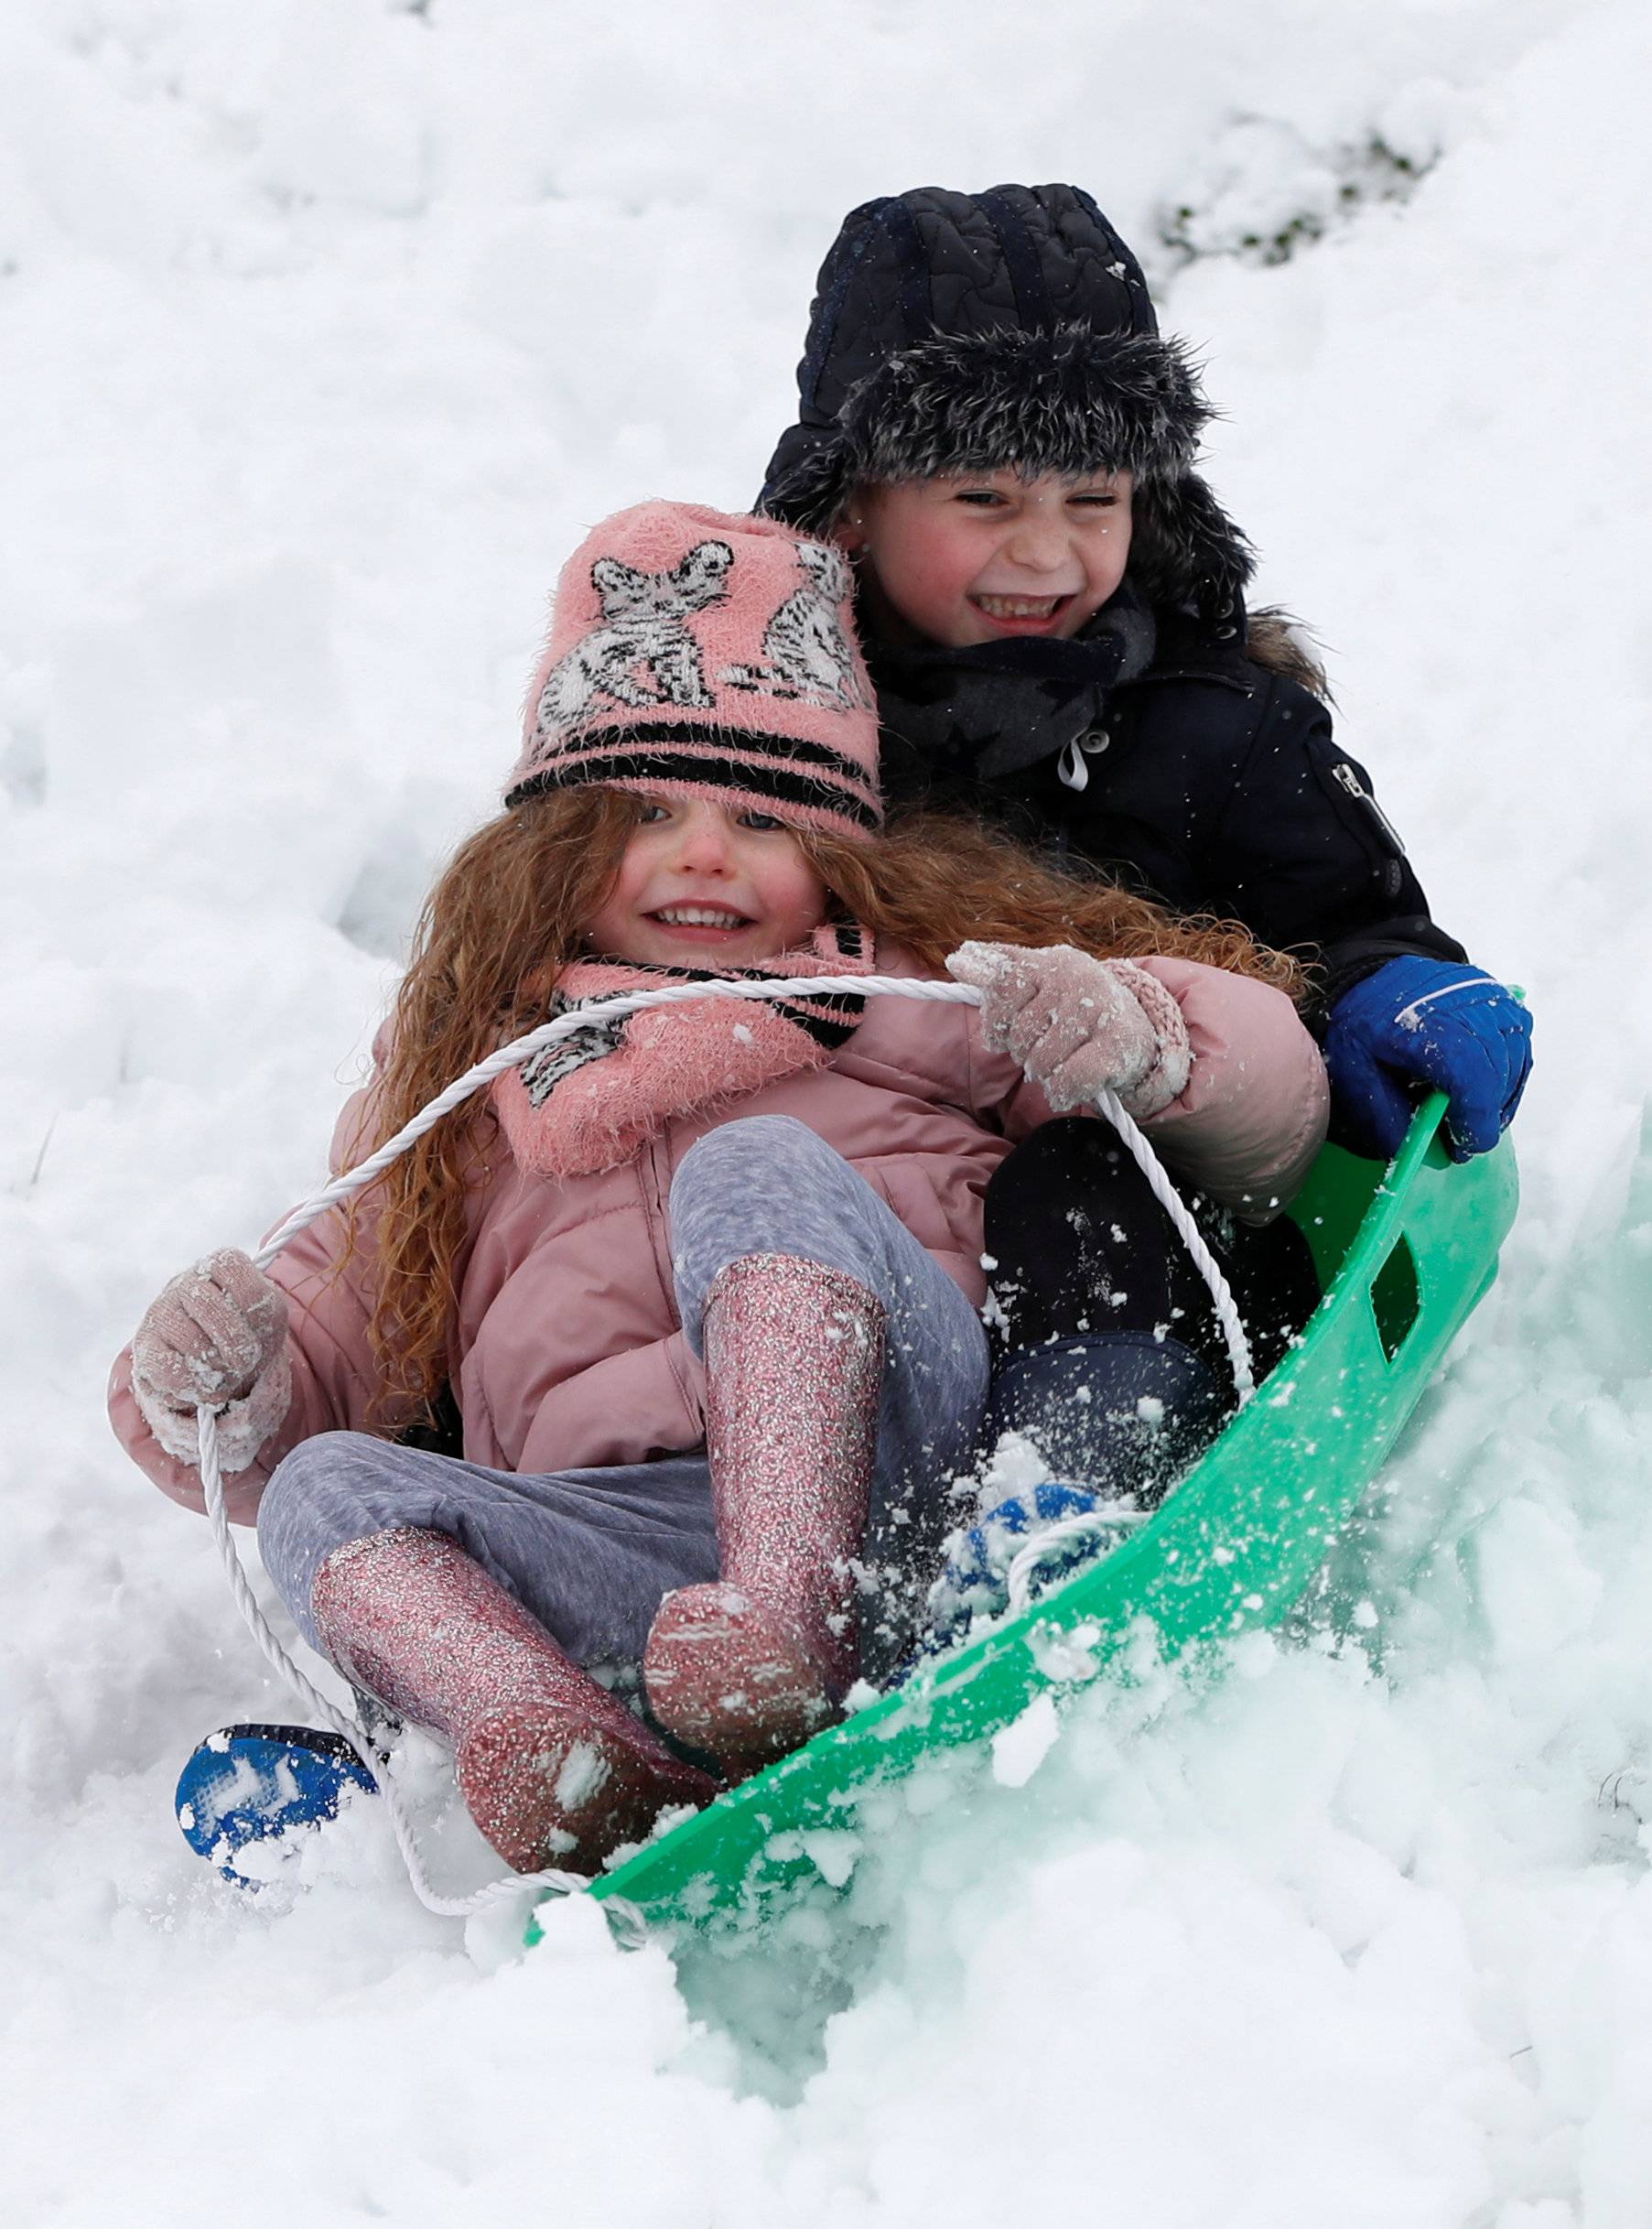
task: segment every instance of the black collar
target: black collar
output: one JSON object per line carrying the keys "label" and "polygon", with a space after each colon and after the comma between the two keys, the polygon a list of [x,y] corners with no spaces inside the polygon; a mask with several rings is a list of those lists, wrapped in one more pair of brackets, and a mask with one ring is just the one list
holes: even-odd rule
{"label": "black collar", "polygon": [[1022,771],[1063,751],[1103,722],[1113,689],[1146,674],[1154,662],[1158,628],[1153,611],[1128,581],[1078,636],[1065,641],[1020,637],[957,650],[935,645],[896,646],[869,636],[868,655],[884,727],[936,772],[989,781]]}

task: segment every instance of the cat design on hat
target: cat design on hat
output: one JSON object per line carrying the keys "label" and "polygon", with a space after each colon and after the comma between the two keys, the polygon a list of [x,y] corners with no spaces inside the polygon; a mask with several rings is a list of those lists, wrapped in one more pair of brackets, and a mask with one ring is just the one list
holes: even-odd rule
{"label": "cat design on hat", "polygon": [[868,841],[882,823],[876,707],[855,637],[852,567],[838,551],[775,521],[653,498],[600,523],[565,566],[552,604],[550,626],[525,698],[522,752],[504,788],[507,806],[571,784],[599,783],[645,796],[702,796],[855,841]]}
{"label": "cat design on hat", "polygon": [[599,696],[633,709],[665,704],[708,709],[716,700],[707,685],[698,645],[686,622],[690,615],[723,600],[734,553],[727,542],[707,539],[696,545],[672,568],[651,573],[609,557],[599,557],[589,570],[605,622],[583,636],[547,676],[537,708],[540,729],[565,729],[582,720]]}
{"label": "cat design on hat", "polygon": [[795,555],[805,579],[779,607],[766,627],[762,641],[763,663],[726,666],[718,676],[726,686],[787,698],[800,697],[851,707],[867,702],[859,684],[854,655],[837,614],[851,595],[852,580],[848,561],[836,547],[807,541],[798,543]]}

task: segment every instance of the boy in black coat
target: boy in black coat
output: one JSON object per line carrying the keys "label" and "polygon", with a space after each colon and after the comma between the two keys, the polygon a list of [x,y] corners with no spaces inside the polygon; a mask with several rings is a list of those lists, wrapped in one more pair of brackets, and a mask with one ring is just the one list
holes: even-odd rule
{"label": "boy in black coat", "polygon": [[[1138,262],[1082,189],[1058,185],[967,195],[922,189],[851,211],[822,269],[799,376],[800,415],[778,445],[758,507],[849,547],[861,568],[861,617],[884,730],[885,794],[983,814],[1182,910],[1224,915],[1312,965],[1340,1142],[1383,1158],[1398,1150],[1420,1088],[1447,1090],[1447,1145],[1461,1159],[1493,1146],[1516,1109],[1530,1062],[1526,1011],[1440,927],[1364,770],[1337,745],[1314,668],[1277,620],[1247,617],[1249,547],[1193,466],[1207,409],[1183,350],[1161,335]],[[1129,1485],[1141,1475],[1140,1433],[1107,1428],[1091,1396],[1075,1425],[1072,1393],[1104,1380],[1108,1339],[1150,1328],[1166,1345],[1170,1453],[1182,1461],[1223,1405],[1213,1376],[1201,1399],[1182,1361],[1212,1362],[1207,1301],[1177,1261],[1164,1265],[1162,1223],[1096,1125],[1064,1123],[1010,1158],[988,1196],[988,1235],[1013,1340],[999,1375],[999,1421],[1031,1426],[1060,1465]],[[1268,1360],[1312,1298],[1292,1234],[1279,1225],[1261,1236],[1226,1233],[1228,1261]],[[1138,1290],[1097,1326],[1097,1294],[1117,1293],[1121,1250]]]}

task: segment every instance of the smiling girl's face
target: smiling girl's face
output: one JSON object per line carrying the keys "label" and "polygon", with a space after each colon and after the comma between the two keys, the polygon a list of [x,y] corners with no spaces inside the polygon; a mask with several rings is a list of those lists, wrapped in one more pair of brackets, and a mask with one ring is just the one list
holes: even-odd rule
{"label": "smiling girl's face", "polygon": [[1006,469],[972,475],[872,485],[858,490],[837,538],[862,559],[874,590],[895,618],[934,644],[959,649],[1020,635],[1068,638],[1075,634],[1115,592],[1124,578],[1131,539],[1131,475],[1102,472],[1070,479],[1052,472],[1029,481]]}
{"label": "smiling girl's face", "polygon": [[787,826],[769,814],[736,802],[727,806],[706,797],[653,793],[642,797],[642,817],[629,838],[614,883],[587,928],[587,942],[594,954],[640,964],[718,968],[743,965],[801,947],[826,915],[828,893]]}

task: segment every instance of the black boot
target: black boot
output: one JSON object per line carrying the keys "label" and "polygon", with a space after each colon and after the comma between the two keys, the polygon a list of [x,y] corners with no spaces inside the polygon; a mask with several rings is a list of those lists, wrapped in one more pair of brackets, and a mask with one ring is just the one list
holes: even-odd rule
{"label": "black boot", "polygon": [[1127,1495],[1148,1506],[1185,1471],[1218,1429],[1226,1407],[1219,1382],[1207,1364],[1182,1341],[1139,1331],[1085,1335],[1010,1353],[995,1375],[987,1422],[992,1437],[1012,1428],[1032,1442],[1056,1478],[1091,1487],[1110,1499]]}
{"label": "black boot", "polygon": [[[1204,1278],[1133,1160],[1104,1120],[1074,1117],[1044,1124],[999,1167],[985,1196],[985,1240],[1000,1330],[988,1424],[1026,1432],[1060,1476],[1152,1499],[1193,1461],[1236,1403],[1226,1344]],[[1301,1233],[1282,1218],[1263,1229],[1236,1227],[1196,1197],[1188,1201],[1231,1284],[1250,1339],[1258,1380],[1276,1363],[1320,1297],[1309,1251]]]}

